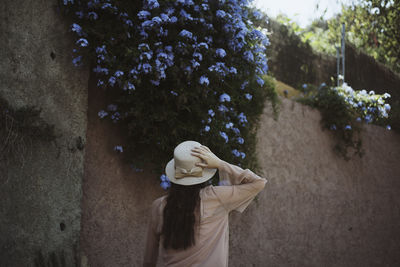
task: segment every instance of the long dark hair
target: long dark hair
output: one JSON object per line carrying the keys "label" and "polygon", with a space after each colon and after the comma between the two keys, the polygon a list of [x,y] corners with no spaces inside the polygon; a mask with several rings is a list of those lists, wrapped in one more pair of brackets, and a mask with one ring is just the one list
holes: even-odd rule
{"label": "long dark hair", "polygon": [[199,210],[200,198],[199,194],[200,190],[209,184],[209,180],[200,184],[186,186],[172,183],[168,193],[167,200],[163,213],[163,224],[161,233],[164,237],[163,247],[166,249],[170,247],[174,249],[178,249],[182,248],[185,249],[195,244],[195,225],[196,219],[199,219]]}

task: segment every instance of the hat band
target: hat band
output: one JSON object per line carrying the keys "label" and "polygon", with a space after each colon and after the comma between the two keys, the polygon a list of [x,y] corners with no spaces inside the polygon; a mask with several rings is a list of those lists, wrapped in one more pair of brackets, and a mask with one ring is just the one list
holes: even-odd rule
{"label": "hat band", "polygon": [[175,178],[182,178],[190,176],[199,177],[203,176],[203,168],[201,167],[194,167],[190,170],[189,171],[183,168],[175,166]]}

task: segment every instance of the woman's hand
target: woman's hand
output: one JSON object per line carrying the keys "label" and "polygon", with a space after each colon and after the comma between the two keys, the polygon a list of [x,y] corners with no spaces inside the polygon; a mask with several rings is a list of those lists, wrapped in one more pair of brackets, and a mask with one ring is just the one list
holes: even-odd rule
{"label": "woman's hand", "polygon": [[200,163],[196,163],[196,166],[198,166],[206,168],[218,168],[220,165],[221,160],[213,153],[211,151],[207,146],[201,145],[200,147],[196,147],[191,150],[191,155],[196,156],[203,160],[205,162]]}

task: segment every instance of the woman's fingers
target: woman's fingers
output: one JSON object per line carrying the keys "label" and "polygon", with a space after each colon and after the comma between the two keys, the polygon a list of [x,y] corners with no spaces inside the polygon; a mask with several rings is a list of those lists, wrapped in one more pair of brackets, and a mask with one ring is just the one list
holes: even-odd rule
{"label": "woman's fingers", "polygon": [[205,167],[209,166],[208,165],[204,163],[196,163],[196,166]]}
{"label": "woman's fingers", "polygon": [[191,155],[196,156],[202,159],[203,159],[204,156],[201,154],[197,152],[191,152]]}
{"label": "woman's fingers", "polygon": [[205,148],[208,152],[212,152],[211,151],[207,146],[201,145],[201,147]]}

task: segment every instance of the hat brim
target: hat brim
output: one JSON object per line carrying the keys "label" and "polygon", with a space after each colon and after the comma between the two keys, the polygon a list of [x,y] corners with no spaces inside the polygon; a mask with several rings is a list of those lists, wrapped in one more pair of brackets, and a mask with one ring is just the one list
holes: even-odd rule
{"label": "hat brim", "polygon": [[203,176],[199,177],[192,177],[194,176],[185,177],[177,179],[175,177],[175,172],[174,159],[171,159],[167,164],[165,170],[167,176],[169,180],[173,183],[183,185],[191,185],[203,183],[213,177],[217,170],[218,169],[215,169],[203,168]]}

